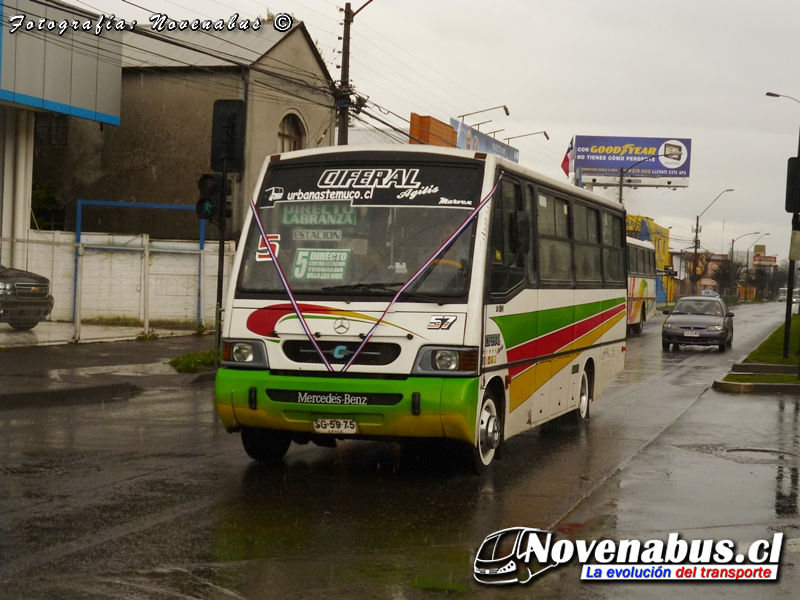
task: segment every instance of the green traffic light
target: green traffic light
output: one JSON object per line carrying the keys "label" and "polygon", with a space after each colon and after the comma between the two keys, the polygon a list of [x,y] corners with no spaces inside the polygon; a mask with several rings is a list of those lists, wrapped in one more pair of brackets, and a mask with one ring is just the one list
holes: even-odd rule
{"label": "green traffic light", "polygon": [[218,220],[219,217],[217,203],[212,198],[204,197],[199,199],[196,205],[196,212],[201,219],[210,220]]}

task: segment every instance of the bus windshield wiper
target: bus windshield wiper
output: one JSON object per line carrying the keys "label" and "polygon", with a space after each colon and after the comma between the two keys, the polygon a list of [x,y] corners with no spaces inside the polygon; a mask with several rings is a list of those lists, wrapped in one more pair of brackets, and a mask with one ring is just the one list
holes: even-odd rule
{"label": "bus windshield wiper", "polygon": [[328,286],[320,288],[320,291],[327,293],[330,292],[362,291],[367,292],[388,293],[392,294],[396,291],[390,288],[392,286],[396,287],[402,285],[402,283],[393,284],[373,283],[358,283],[354,284],[349,284],[333,286]]}
{"label": "bus windshield wiper", "polygon": [[[384,293],[395,294],[394,288],[404,285],[405,283],[395,282],[393,283],[362,283],[323,287],[319,290],[325,293],[336,292],[366,292],[380,294]],[[446,304],[445,300],[440,297],[436,297],[405,290],[400,297],[405,297],[422,300],[440,305]]]}

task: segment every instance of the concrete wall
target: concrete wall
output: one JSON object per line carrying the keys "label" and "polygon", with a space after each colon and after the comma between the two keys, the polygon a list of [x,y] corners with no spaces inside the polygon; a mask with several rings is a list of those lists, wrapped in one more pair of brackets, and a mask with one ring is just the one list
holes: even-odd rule
{"label": "concrete wall", "polygon": [[[101,233],[93,233],[82,236],[84,251],[80,264],[81,319],[134,319],[143,320],[146,308],[150,320],[170,320],[196,322],[197,314],[200,255],[198,242],[150,240],[146,235],[130,236]],[[41,232],[31,231],[27,241],[14,241],[16,248],[24,247],[27,260],[24,269],[49,278],[54,302],[51,321],[73,321],[76,255],[75,235],[67,232]],[[207,325],[214,323],[218,266],[218,243],[207,243],[203,253],[201,312],[203,322]],[[227,242],[224,282],[226,288],[235,249],[235,242]]]}

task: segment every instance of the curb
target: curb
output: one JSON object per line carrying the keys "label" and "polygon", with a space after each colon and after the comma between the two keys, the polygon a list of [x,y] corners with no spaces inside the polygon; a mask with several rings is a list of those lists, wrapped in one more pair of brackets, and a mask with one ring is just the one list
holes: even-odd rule
{"label": "curb", "polygon": [[205,371],[194,375],[187,379],[187,383],[192,384],[214,382],[216,378],[216,370],[211,371]]}
{"label": "curb", "polygon": [[749,373],[754,374],[796,374],[798,371],[798,366],[794,365],[784,365],[760,363],[744,363],[742,359],[733,365],[730,372],[735,373],[745,374]]}
{"label": "curb", "polygon": [[0,394],[0,410],[47,406],[51,407],[69,404],[80,404],[101,403],[107,401],[114,401],[127,400],[145,390],[128,382],[119,383],[72,387],[67,389],[39,390],[27,392],[20,392],[5,394]]}
{"label": "curb", "polygon": [[731,393],[768,393],[790,395],[800,395],[800,385],[792,384],[751,383],[728,382],[720,380],[715,380],[712,385],[712,389],[722,392]]}

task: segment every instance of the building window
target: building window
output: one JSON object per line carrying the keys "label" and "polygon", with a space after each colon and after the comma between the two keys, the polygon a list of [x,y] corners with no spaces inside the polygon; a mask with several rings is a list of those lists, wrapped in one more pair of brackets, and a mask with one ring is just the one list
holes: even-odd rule
{"label": "building window", "polygon": [[38,145],[53,146],[66,146],[68,139],[68,115],[59,113],[35,113],[35,142]]}
{"label": "building window", "polygon": [[301,149],[305,147],[305,133],[304,128],[299,118],[293,114],[287,114],[281,122],[279,128],[280,152],[286,152]]}

